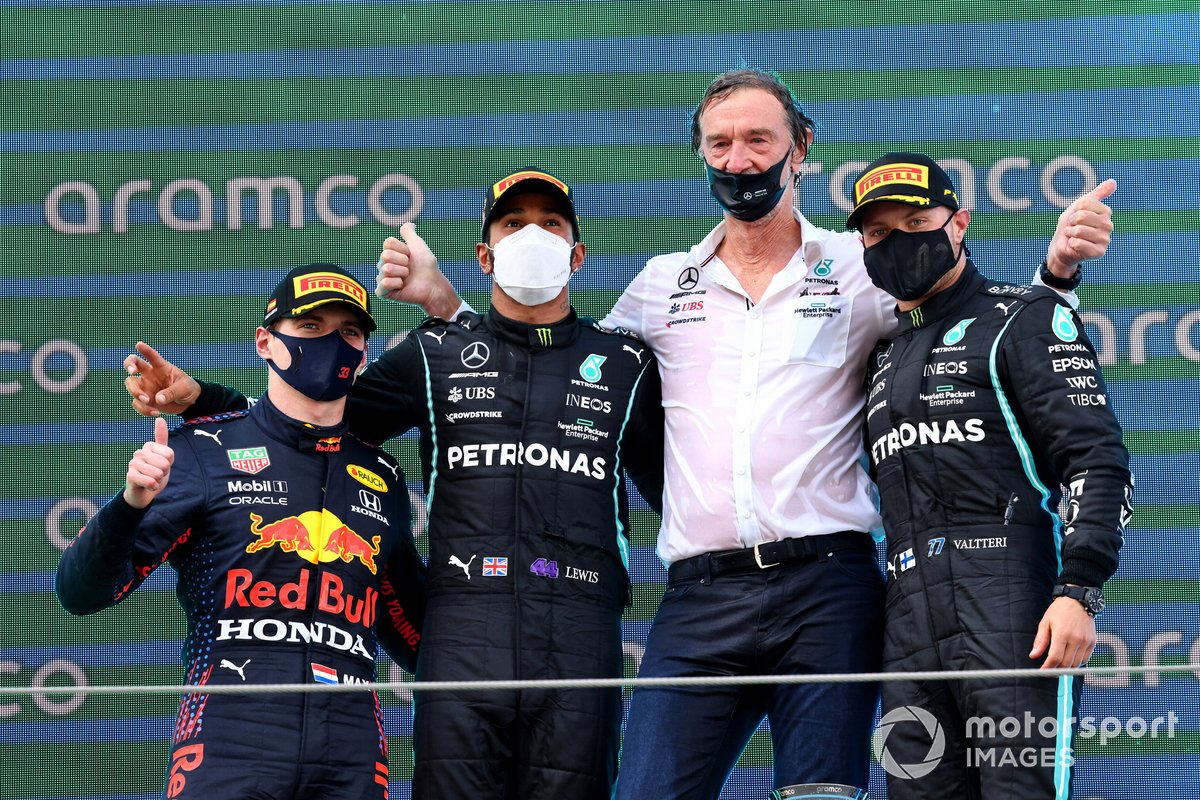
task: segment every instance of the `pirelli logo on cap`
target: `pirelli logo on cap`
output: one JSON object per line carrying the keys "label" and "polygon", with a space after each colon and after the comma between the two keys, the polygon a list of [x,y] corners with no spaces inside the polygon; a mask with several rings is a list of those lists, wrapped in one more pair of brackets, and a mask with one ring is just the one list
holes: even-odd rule
{"label": "pirelli logo on cap", "polygon": [[493,197],[497,199],[505,192],[514,185],[528,179],[539,179],[555,185],[566,195],[570,195],[570,189],[564,182],[544,172],[532,170],[525,170],[508,176],[493,185],[492,190]]}
{"label": "pirelli logo on cap", "polygon": [[902,163],[881,166],[861,176],[855,184],[856,203],[874,189],[892,184],[915,186],[928,190],[930,177],[928,167],[918,164]]}
{"label": "pirelli logo on cap", "polygon": [[365,310],[367,306],[366,289],[356,282],[336,273],[321,272],[307,274],[293,279],[294,295],[297,301],[309,294],[316,292],[332,292],[343,295],[352,303]]}

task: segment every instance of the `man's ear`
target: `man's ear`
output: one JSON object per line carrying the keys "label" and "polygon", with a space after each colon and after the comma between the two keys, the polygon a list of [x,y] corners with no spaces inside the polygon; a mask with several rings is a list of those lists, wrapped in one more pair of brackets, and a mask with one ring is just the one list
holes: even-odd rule
{"label": "man's ear", "polygon": [[261,326],[256,329],[255,340],[256,352],[262,358],[267,361],[273,360],[270,351],[270,343],[272,336],[271,332],[267,329]]}
{"label": "man's ear", "polygon": [[953,225],[955,229],[959,234],[959,242],[964,238],[970,219],[970,210],[966,208],[961,208],[955,212],[953,219]]}
{"label": "man's ear", "polygon": [[571,272],[575,274],[582,266],[585,258],[586,248],[583,242],[580,241],[575,243],[572,248],[571,265]]}
{"label": "man's ear", "polygon": [[494,265],[491,255],[491,251],[487,244],[481,242],[476,244],[476,250],[477,260],[484,275],[490,275],[494,269]]}

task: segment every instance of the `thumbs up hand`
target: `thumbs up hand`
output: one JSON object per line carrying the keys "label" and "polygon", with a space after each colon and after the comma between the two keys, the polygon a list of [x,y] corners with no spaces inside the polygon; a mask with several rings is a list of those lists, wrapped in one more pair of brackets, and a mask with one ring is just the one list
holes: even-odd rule
{"label": "thumbs up hand", "polygon": [[168,428],[165,418],[159,416],[154,419],[154,436],[153,441],[146,442],[134,455],[130,462],[123,494],[127,503],[134,508],[146,508],[167,485],[174,456],[174,451],[168,444]]}

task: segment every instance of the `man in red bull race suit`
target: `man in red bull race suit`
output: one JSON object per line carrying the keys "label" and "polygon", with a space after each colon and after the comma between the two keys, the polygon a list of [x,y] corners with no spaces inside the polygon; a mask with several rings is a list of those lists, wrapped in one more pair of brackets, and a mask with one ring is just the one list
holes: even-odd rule
{"label": "man in red bull race suit", "polygon": [[[401,666],[414,671],[423,606],[424,567],[411,539],[408,489],[393,457],[349,434],[343,416],[346,393],[365,359],[366,338],[375,327],[363,285],[335,265],[320,264],[293,269],[274,290],[255,340],[258,354],[271,366],[266,396],[250,410],[193,420],[168,433],[165,419],[155,419],[155,436],[131,459],[125,488],[90,520],[60,560],[55,587],[63,607],[73,614],[91,614],[120,602],[165,561],[178,573],[177,595],[188,620],[182,655],[189,684],[211,687],[250,684],[348,684],[374,681],[378,641]],[[387,748],[377,696],[367,693],[184,694],[179,709],[163,796],[169,798],[357,800],[388,797]]]}
{"label": "man in red bull race suit", "polygon": [[[565,182],[532,168],[502,178],[487,192],[477,256],[484,273],[494,276],[492,307],[486,314],[458,313],[454,322],[431,318],[365,370],[351,391],[348,414],[352,431],[377,443],[419,426],[429,466],[429,598],[417,675],[421,681],[618,678],[622,675],[621,614],[629,598],[626,471],[653,508],[660,505],[662,478],[662,407],[657,362],[639,339],[602,330],[577,317],[568,300],[567,281],[585,259],[572,196]],[[622,706],[619,688],[415,693],[413,797],[419,800],[460,798],[609,800],[616,773]],[[164,361],[151,381],[179,407],[198,399],[190,414],[243,402],[218,386],[199,386]],[[397,246],[427,249],[410,226]],[[151,399],[130,387],[140,411]]]}

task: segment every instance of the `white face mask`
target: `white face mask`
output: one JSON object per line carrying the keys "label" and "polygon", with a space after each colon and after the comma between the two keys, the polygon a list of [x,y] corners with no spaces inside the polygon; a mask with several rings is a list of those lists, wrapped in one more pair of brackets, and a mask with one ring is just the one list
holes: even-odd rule
{"label": "white face mask", "polygon": [[537,225],[530,224],[513,234],[502,239],[492,248],[493,274],[496,284],[518,303],[525,306],[536,306],[550,301],[557,297],[569,279],[573,247],[562,238]]}

